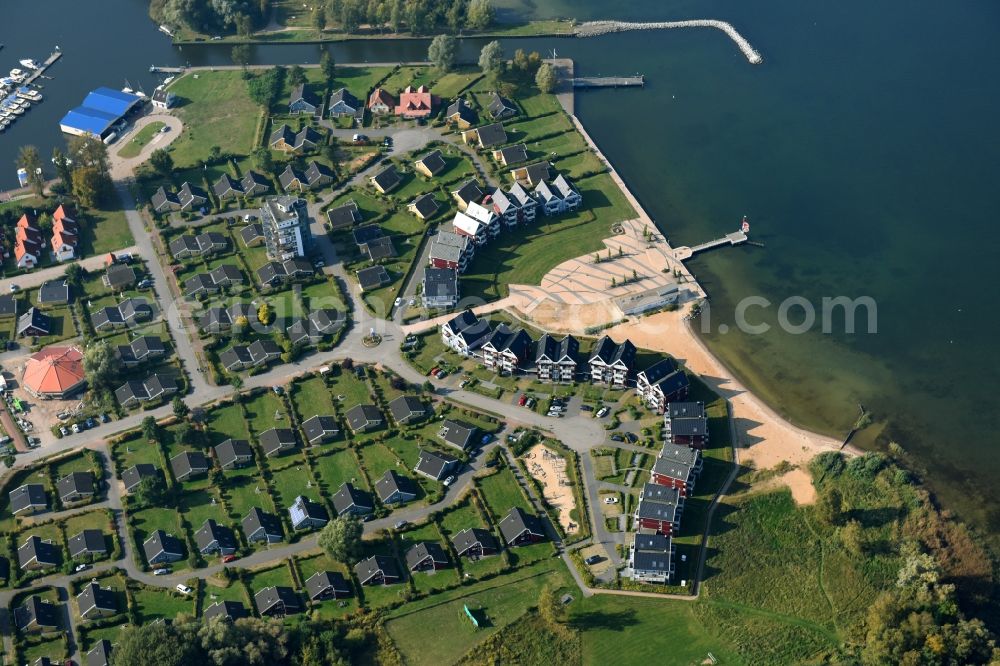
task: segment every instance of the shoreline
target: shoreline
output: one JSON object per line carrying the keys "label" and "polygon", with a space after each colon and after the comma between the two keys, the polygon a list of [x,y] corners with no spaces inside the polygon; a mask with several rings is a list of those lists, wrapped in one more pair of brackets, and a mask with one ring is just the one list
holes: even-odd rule
{"label": "shoreline", "polygon": [[[619,341],[627,337],[638,347],[670,354],[727,401],[732,425],[733,444],[741,463],[750,462],[758,469],[770,469],[784,460],[801,470],[816,455],[825,451],[840,451],[849,455],[860,455],[861,450],[831,437],[799,427],[781,416],[774,408],[748,389],[725,363],[711,351],[684,317],[690,306],[671,312],[667,311],[630,318],[601,331]],[[667,239],[667,233],[647,212],[574,113],[573,93],[557,95],[564,109],[587,143],[608,166],[609,174],[635,209],[638,220],[650,222]],[[792,471],[778,478],[790,487],[797,501],[808,502],[815,498],[809,475]],[[692,280],[691,288],[704,297],[706,293],[694,275],[683,268]],[[558,63],[572,73],[574,63],[566,58]],[[584,334],[584,331],[566,329],[567,333]],[[524,315],[525,320],[534,321],[529,315]]]}

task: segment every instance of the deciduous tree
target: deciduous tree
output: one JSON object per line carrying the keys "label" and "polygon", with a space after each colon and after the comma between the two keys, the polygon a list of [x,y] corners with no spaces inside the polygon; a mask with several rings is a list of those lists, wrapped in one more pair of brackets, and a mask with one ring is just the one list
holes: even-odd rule
{"label": "deciduous tree", "polygon": [[44,178],[41,172],[41,162],[37,148],[32,145],[25,145],[20,148],[17,160],[17,166],[24,169],[27,173],[27,181],[28,185],[36,196],[42,196],[44,189]]}
{"label": "deciduous tree", "polygon": [[174,167],[174,163],[172,157],[168,151],[161,148],[153,151],[149,158],[149,162],[151,167],[155,172],[164,177],[168,177],[172,174]]}
{"label": "deciduous tree", "polygon": [[491,0],[470,0],[466,13],[467,17],[466,22],[467,27],[472,30],[484,30],[492,24],[495,17],[495,11]]}
{"label": "deciduous tree", "polygon": [[428,58],[435,66],[439,70],[443,72],[449,71],[453,68],[455,61],[457,46],[455,38],[449,35],[442,34],[434,37],[428,49]]}
{"label": "deciduous tree", "polygon": [[535,83],[541,93],[551,93],[555,88],[557,81],[557,76],[555,68],[550,63],[542,63],[539,67],[535,75]]}
{"label": "deciduous tree", "polygon": [[52,153],[52,160],[58,176],[60,180],[66,188],[71,188],[72,184],[72,172],[66,156],[57,146]]}
{"label": "deciduous tree", "polygon": [[105,339],[87,345],[83,357],[84,372],[90,388],[96,390],[109,389],[111,383],[117,375],[118,364],[111,346]]}
{"label": "deciduous tree", "polygon": [[502,72],[504,63],[503,56],[503,50],[499,41],[494,40],[484,46],[481,51],[478,63],[484,74],[495,82]]}
{"label": "deciduous tree", "polygon": [[339,516],[327,524],[320,534],[317,543],[328,555],[337,560],[353,565],[360,559],[361,551],[361,539],[363,532],[362,522],[351,516]]}

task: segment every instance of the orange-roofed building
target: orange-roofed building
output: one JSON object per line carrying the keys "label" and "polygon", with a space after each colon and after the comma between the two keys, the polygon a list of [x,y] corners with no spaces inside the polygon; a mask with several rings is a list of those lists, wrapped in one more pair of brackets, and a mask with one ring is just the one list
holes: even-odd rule
{"label": "orange-roofed building", "polygon": [[391,114],[397,103],[395,98],[389,93],[381,88],[376,88],[369,97],[368,106],[369,110],[374,114]]}
{"label": "orange-roofed building", "polygon": [[79,236],[79,230],[78,225],[74,218],[75,213],[71,207],[60,205],[53,214],[53,222],[51,246],[56,259],[61,262],[69,260],[74,258]]}
{"label": "orange-roofed building", "polygon": [[406,118],[425,118],[431,115],[435,101],[433,96],[426,86],[422,85],[415,89],[410,85],[401,93],[399,103],[396,107],[395,114]]}
{"label": "orange-roofed building", "polygon": [[21,216],[16,225],[14,248],[15,258],[19,269],[30,269],[37,265],[40,257],[42,246],[42,234],[33,215],[26,213]]}
{"label": "orange-roofed building", "polygon": [[22,381],[24,388],[36,397],[48,399],[64,399],[83,388],[86,383],[83,361],[83,354],[79,348],[74,346],[52,346],[43,349],[30,357],[26,363]]}

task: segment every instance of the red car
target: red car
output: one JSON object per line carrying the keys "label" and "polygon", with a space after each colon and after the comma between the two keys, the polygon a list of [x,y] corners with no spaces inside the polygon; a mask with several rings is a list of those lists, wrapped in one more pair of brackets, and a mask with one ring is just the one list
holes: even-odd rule
{"label": "red car", "polygon": [[441,368],[438,367],[434,367],[429,373],[430,376],[432,376],[436,377]]}
{"label": "red car", "polygon": [[521,394],[521,395],[518,401],[518,405],[524,407],[527,402],[527,398],[526,394]]}
{"label": "red car", "polygon": [[232,554],[228,555],[227,555],[222,558],[222,563],[229,563],[234,561],[238,559],[236,555]]}

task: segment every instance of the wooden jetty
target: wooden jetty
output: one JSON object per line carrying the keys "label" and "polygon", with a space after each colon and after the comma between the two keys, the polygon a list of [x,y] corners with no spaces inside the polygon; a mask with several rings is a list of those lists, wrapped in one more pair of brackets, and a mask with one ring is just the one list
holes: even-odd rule
{"label": "wooden jetty", "polygon": [[644,75],[638,75],[630,77],[578,77],[573,79],[573,87],[582,89],[591,88],[599,88],[640,87],[644,86]]}
{"label": "wooden jetty", "polygon": [[45,70],[57,61],[63,56],[62,51],[57,48],[42,64],[40,68],[32,72],[30,76],[26,79],[22,85],[30,85],[44,74]]}
{"label": "wooden jetty", "polygon": [[684,246],[675,248],[674,251],[675,258],[680,261],[686,260],[698,253],[726,245],[735,246],[748,242],[748,234],[743,231],[736,231],[719,238],[692,247]]}

